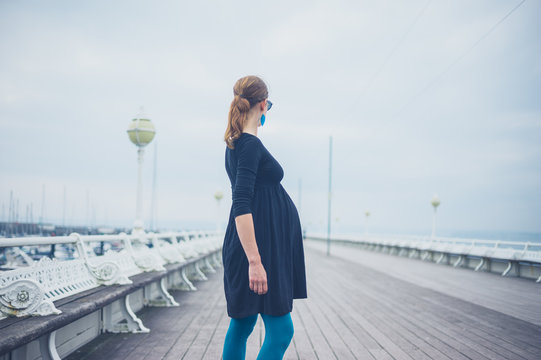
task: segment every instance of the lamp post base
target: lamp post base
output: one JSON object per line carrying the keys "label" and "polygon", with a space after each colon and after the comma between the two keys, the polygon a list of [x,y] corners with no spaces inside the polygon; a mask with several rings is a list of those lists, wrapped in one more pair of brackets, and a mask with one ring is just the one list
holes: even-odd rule
{"label": "lamp post base", "polygon": [[142,221],[140,220],[136,220],[134,223],[133,229],[132,230],[132,234],[144,232],[144,225]]}

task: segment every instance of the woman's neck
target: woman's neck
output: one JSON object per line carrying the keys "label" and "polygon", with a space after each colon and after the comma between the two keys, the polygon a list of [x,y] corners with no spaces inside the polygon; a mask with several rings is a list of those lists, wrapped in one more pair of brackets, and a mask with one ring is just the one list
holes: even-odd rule
{"label": "woman's neck", "polygon": [[243,130],[243,132],[246,132],[251,134],[255,136],[257,136],[257,127],[253,128],[251,128],[247,126]]}

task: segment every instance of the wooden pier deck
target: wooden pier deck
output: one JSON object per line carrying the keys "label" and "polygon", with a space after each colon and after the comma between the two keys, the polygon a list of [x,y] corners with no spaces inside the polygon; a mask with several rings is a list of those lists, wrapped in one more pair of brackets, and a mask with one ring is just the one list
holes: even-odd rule
{"label": "wooden pier deck", "polygon": [[[531,280],[515,278],[504,278],[495,274],[478,272],[342,246],[333,246],[330,257],[325,255],[325,244],[306,240],[305,246],[308,292],[308,299],[294,300],[292,315],[295,331],[293,338],[284,359],[480,359],[541,359],[541,285]],[[209,280],[195,282],[199,290],[195,292],[176,291],[172,293],[181,306],[168,308],[145,308],[138,315],[151,332],[147,334],[103,334],[71,355],[66,359],[189,359],[220,359],[224,338],[229,323],[222,283],[223,272],[220,268],[216,274],[208,274]],[[254,330],[248,341],[246,359],[255,359],[264,338],[264,327],[260,316]]]}

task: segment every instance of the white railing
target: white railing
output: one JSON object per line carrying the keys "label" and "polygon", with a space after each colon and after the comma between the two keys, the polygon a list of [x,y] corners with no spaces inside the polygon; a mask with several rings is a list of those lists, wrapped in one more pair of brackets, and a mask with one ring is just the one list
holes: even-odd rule
{"label": "white railing", "polygon": [[[508,266],[502,271],[503,276],[507,275],[514,266],[516,274],[520,276],[520,263],[525,263],[536,268],[541,266],[541,242],[526,242],[455,238],[385,234],[339,234],[331,236],[331,242],[347,242],[362,245],[367,248],[374,250],[386,251],[390,253],[396,252],[400,255],[407,254],[410,258],[416,254],[422,259],[434,259],[435,255],[440,254],[436,262],[439,263],[446,259],[448,263],[451,257],[456,257],[454,264],[455,267],[474,257],[479,261],[475,267],[476,272],[485,267],[490,268],[491,262],[506,262]],[[307,239],[327,240],[327,235],[322,233],[311,233],[306,235]],[[536,281],[541,283],[541,274]]]}
{"label": "white railing", "polygon": [[[223,232],[192,231],[188,232],[146,233],[88,236],[73,233],[68,236],[46,237],[0,238],[0,247],[4,248],[4,254],[9,253],[8,263],[0,271],[0,321],[8,321],[7,317],[54,315],[62,318],[43,317],[40,323],[21,324],[21,321],[12,322],[2,329],[0,339],[0,359],[35,358],[58,360],[88,342],[88,336],[94,338],[104,332],[146,333],[150,331],[134,312],[145,306],[180,306],[167,290],[198,290],[190,280],[207,280],[205,273],[216,273],[215,268],[221,267]],[[44,256],[36,261],[25,251],[45,246],[60,245],[70,247],[69,256],[60,259]],[[90,290],[76,299],[79,308],[68,307],[64,318],[53,302],[82,292]],[[94,244],[99,244],[102,250],[98,256],[92,249]],[[50,329],[49,322],[64,324],[61,328]],[[57,350],[56,339],[58,332],[63,341]],[[148,276],[134,276],[146,272],[154,272]],[[10,326],[15,326],[20,330],[10,332]],[[62,308],[62,301],[57,306]]]}
{"label": "white railing", "polygon": [[[194,231],[192,232],[149,233],[106,235],[91,235],[85,236],[73,233],[68,236],[46,237],[0,238],[0,247],[13,248],[44,245],[63,244],[74,246],[77,250],[73,259],[61,260],[44,256],[38,261],[34,261],[21,250],[17,250],[24,260],[15,268],[0,272],[0,319],[10,316],[43,315],[57,314],[61,313],[52,302],[101,285],[128,284],[132,282],[129,277],[143,272],[156,271],[167,271],[163,265],[186,262],[192,258],[213,253],[214,257],[205,257],[192,264],[196,276],[201,279],[207,279],[200,267],[213,271],[213,267],[221,264],[217,255],[223,240],[220,232],[208,232]],[[90,244],[101,243],[119,243],[123,246],[117,251],[110,249],[102,255],[96,256]],[[188,276],[189,267],[181,270],[180,279],[184,284],[177,284],[177,288],[196,290]],[[162,286],[161,295],[171,305],[175,305],[174,300]]]}

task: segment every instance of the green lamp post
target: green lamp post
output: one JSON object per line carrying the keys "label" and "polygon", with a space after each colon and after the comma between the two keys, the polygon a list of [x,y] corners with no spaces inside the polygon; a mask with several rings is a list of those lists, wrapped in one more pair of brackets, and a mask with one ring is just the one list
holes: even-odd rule
{"label": "green lamp post", "polygon": [[138,149],[138,180],[137,187],[136,210],[136,219],[134,223],[134,227],[132,232],[144,231],[144,227],[142,217],[142,193],[143,189],[142,178],[142,169],[144,154],[144,149],[153,139],[155,135],[155,129],[153,124],[149,118],[144,112],[143,106],[141,107],[139,112],[129,125],[127,131],[130,141],[136,145]]}
{"label": "green lamp post", "polygon": [[364,234],[366,237],[368,225],[368,219],[371,214],[370,211],[366,210],[365,213],[365,217],[364,230]]}
{"label": "green lamp post", "polygon": [[440,204],[440,201],[437,195],[436,193],[432,198],[431,203],[434,208],[433,219],[432,232],[431,236],[432,238],[435,237],[436,219],[436,212],[437,208]]}
{"label": "green lamp post", "polygon": [[220,202],[223,197],[224,196],[222,191],[219,190],[215,192],[214,197],[216,199],[217,203],[217,220],[216,224],[217,228],[217,232],[221,230],[220,211]]}

